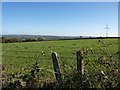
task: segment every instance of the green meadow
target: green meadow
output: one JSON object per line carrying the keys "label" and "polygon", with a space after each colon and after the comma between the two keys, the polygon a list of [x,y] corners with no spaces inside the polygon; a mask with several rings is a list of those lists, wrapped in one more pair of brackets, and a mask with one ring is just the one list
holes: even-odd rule
{"label": "green meadow", "polygon": [[[40,67],[43,68],[47,68],[52,69],[53,67],[52,65],[51,52],[57,52],[58,54],[58,58],[60,63],[63,60],[70,65],[72,65],[76,64],[76,51],[80,50],[84,48],[85,49],[91,49],[91,48],[96,52],[98,51],[99,52],[99,47],[100,47],[107,52],[113,54],[117,52],[118,50],[118,39],[103,39],[104,44],[109,46],[105,46],[101,44],[99,44],[98,39],[82,39],[80,40],[68,40],[52,41],[48,41],[34,42],[10,43],[3,43],[2,46],[2,53],[3,51],[2,58],[2,62],[3,66],[7,67],[8,68],[7,72],[17,72],[18,70],[19,69],[23,67],[27,67],[34,63],[36,59],[40,63]],[[100,53],[96,53],[95,52],[96,58],[99,54],[100,56]],[[96,60],[91,57],[95,55],[90,55],[90,57],[92,60]],[[102,52],[101,53],[102,55]]]}
{"label": "green meadow", "polygon": [[[108,74],[108,77],[111,71],[112,70],[118,70],[117,66],[112,66],[116,64],[117,64],[118,60],[119,60],[118,55],[119,51],[118,50],[118,39],[116,38],[111,38],[113,39],[108,38],[106,39],[88,39],[70,40],[46,41],[34,42],[30,42],[12,43],[2,43],[2,65],[4,68],[4,70],[3,70],[5,74],[17,73],[21,72],[24,74],[29,73],[29,69],[37,60],[40,71],[38,74],[42,81],[43,80],[55,80],[55,77],[53,72],[52,55],[51,57],[52,52],[57,52],[57,55],[60,69],[62,76],[63,77],[65,73],[69,74],[74,72],[76,69],[77,68],[76,51],[83,51],[84,71],[84,72],[90,76],[90,75],[95,73],[95,75],[98,71],[101,72],[105,72],[105,74]],[[108,64],[105,64],[110,62],[111,64],[111,66],[106,65]],[[110,61],[111,59],[112,61],[112,62]],[[109,79],[111,80],[113,78]],[[111,70],[107,70],[110,69],[111,69]],[[112,77],[111,75],[109,76]]]}

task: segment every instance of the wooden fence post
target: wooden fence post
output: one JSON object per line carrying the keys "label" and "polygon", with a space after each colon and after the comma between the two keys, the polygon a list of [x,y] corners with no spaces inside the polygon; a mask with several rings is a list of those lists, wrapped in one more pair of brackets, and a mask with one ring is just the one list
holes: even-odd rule
{"label": "wooden fence post", "polygon": [[83,73],[83,64],[82,66],[83,63],[82,58],[83,60],[82,52],[81,51],[77,51],[76,53],[77,59],[77,68],[78,74],[79,72],[81,76]]}
{"label": "wooden fence post", "polygon": [[58,61],[56,53],[53,52],[52,54],[52,58],[54,70],[54,72],[56,79],[58,82],[62,81],[61,75],[58,63]]}

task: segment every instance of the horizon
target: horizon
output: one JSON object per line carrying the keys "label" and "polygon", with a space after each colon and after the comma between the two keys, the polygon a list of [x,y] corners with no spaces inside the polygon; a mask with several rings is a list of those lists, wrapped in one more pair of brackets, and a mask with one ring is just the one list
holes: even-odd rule
{"label": "horizon", "polygon": [[[0,36],[7,35],[5,36],[9,35],[13,36],[12,35],[14,36],[15,35],[22,36],[23,35],[28,36],[26,35],[31,36],[56,36],[60,37],[58,36],[63,37],[82,37],[80,36],[66,36],[60,35],[62,36],[58,35],[49,35],[45,34],[47,35],[35,34],[0,34]],[[105,36],[81,36],[84,37],[107,37]],[[120,36],[109,36],[106,38],[112,37],[116,37],[116,38]]]}
{"label": "horizon", "polygon": [[3,30],[1,34],[14,34],[41,35],[63,36],[90,36],[105,37],[106,33],[106,30],[104,29],[107,24],[110,29],[108,32],[108,37],[118,37],[118,3],[116,2],[3,2],[2,5],[2,14],[3,26]]}

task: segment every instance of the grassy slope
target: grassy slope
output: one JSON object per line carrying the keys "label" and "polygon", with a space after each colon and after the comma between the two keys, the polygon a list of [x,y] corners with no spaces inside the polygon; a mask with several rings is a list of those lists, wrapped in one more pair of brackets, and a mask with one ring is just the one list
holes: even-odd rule
{"label": "grassy slope", "polygon": [[[72,69],[76,68],[76,59],[75,52],[83,48],[87,49],[93,48],[94,51],[98,51],[98,39],[86,39],[84,40],[76,40],[52,41],[47,41],[35,42],[17,43],[10,43],[2,44],[2,53],[3,51],[2,59],[3,67],[4,65],[7,69],[6,70],[7,73],[13,72],[17,72],[23,68],[21,67],[28,67],[36,61],[34,60],[38,60],[39,64],[40,64],[40,68],[45,68],[41,70],[44,74],[41,75],[48,77],[46,76],[50,75],[48,76],[53,76],[53,70],[52,72],[53,67],[51,57],[51,50],[57,52],[58,54],[60,64],[64,60],[66,64],[67,62],[68,67],[66,68],[70,71]],[[118,51],[118,40],[116,39],[104,39],[103,41],[107,44],[112,44],[108,46],[110,47],[103,47],[103,51],[104,50],[107,52],[114,53]],[[42,51],[46,52],[45,53],[45,55],[42,55]],[[71,65],[72,67],[72,68],[70,67]],[[98,55],[100,55],[99,53]],[[91,58],[92,60],[92,57]]]}

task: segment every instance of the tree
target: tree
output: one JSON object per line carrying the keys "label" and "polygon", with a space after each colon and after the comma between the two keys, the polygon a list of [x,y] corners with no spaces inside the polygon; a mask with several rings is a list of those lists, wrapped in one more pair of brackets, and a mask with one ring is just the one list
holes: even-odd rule
{"label": "tree", "polygon": [[43,41],[44,39],[40,37],[38,37],[37,41]]}
{"label": "tree", "polygon": [[7,38],[3,37],[2,36],[2,41],[1,42],[3,43],[7,43]]}

